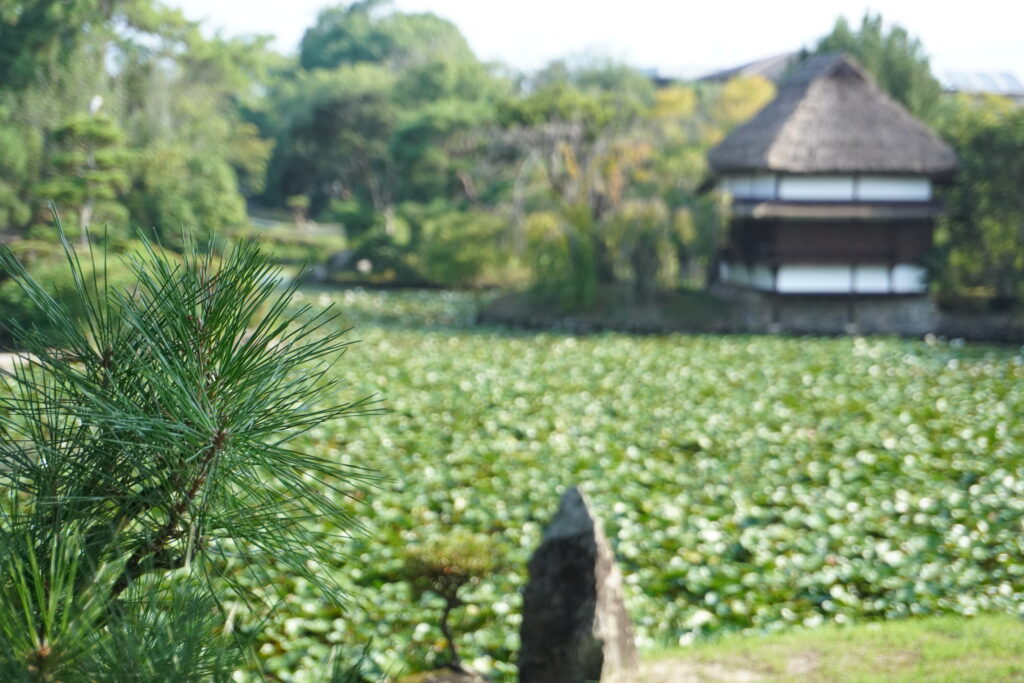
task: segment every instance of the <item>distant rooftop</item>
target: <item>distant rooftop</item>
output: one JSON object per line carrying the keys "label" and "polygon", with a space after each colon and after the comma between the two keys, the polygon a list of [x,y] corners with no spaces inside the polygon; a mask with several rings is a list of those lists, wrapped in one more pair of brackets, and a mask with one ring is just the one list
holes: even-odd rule
{"label": "distant rooftop", "polygon": [[724,82],[739,76],[760,76],[774,83],[778,83],[786,73],[789,68],[799,59],[800,54],[797,50],[776,55],[738,66],[706,74],[696,80],[706,82]]}
{"label": "distant rooftop", "polygon": [[954,71],[941,74],[940,80],[947,91],[969,94],[993,94],[1016,98],[1024,98],[1024,85],[1014,74],[1007,72],[972,72]]}

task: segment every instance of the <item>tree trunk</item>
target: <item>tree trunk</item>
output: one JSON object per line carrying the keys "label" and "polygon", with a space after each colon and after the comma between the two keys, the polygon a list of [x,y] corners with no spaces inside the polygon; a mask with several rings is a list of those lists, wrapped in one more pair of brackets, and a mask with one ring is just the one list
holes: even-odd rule
{"label": "tree trunk", "polygon": [[94,209],[92,200],[87,200],[80,209],[79,218],[80,239],[83,246],[88,246],[89,242],[87,228],[91,221]]}
{"label": "tree trunk", "polygon": [[451,656],[451,660],[450,667],[455,670],[462,670],[462,666],[460,658],[457,651],[456,645],[448,624],[449,615],[454,608],[462,604],[461,600],[457,599],[447,599],[445,608],[442,615],[440,623],[440,628],[446,640]]}

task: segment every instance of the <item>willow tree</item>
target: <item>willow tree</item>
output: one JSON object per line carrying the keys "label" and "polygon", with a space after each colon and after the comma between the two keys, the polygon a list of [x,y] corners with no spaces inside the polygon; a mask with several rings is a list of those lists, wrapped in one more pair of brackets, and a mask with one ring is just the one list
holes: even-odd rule
{"label": "willow tree", "polygon": [[224,680],[242,663],[275,589],[265,570],[275,563],[312,582],[337,599],[337,588],[313,567],[339,562],[326,538],[313,530],[318,519],[353,524],[344,494],[364,476],[359,471],[290,447],[290,439],[327,421],[362,411],[364,402],[337,403],[330,366],[347,345],[331,314],[290,306],[292,294],[255,244],[242,244],[220,259],[187,251],[181,259],[148,245],[128,262],[138,282],[129,291],[106,286],[103,264],[80,258],[61,234],[74,281],[77,316],[71,316],[70,302],[53,298],[43,283],[35,282],[6,249],[0,252],[0,266],[18,281],[49,322],[47,329],[14,329],[25,359],[5,378],[9,388],[0,397],[0,679],[7,681]]}

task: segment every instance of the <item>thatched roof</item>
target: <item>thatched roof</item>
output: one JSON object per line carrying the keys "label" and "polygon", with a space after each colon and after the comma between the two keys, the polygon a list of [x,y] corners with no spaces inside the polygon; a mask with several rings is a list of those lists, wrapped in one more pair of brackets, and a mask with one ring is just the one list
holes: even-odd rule
{"label": "thatched roof", "polygon": [[940,176],[953,173],[957,162],[953,150],[928,128],[882,91],[854,60],[846,55],[831,54],[811,57],[795,70],[779,89],[777,96],[750,121],[736,129],[709,153],[709,161],[715,172],[776,172],[806,174],[839,173],[883,173]]}

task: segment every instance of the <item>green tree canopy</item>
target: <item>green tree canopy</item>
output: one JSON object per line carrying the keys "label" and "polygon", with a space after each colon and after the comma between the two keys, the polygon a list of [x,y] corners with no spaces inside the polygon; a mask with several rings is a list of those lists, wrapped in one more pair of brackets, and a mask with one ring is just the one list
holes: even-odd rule
{"label": "green tree canopy", "polygon": [[946,269],[941,280],[945,287],[954,291],[986,294],[1007,301],[1024,299],[1024,191],[1024,110],[1007,99],[992,97],[977,99],[959,97],[939,126],[943,136],[955,146],[960,164],[954,184],[944,194],[948,214],[941,220],[938,238],[947,253]]}
{"label": "green tree canopy", "polygon": [[277,144],[269,169],[266,199],[280,205],[290,196],[308,196],[311,216],[330,210],[333,219],[342,221],[352,235],[381,224],[389,236],[396,229],[394,207],[406,202],[476,201],[478,193],[471,156],[481,150],[481,132],[495,120],[495,103],[507,95],[510,86],[475,58],[456,26],[431,14],[410,14],[393,11],[389,3],[372,0],[325,9],[304,37],[298,67],[282,70],[274,80],[262,124],[264,133],[275,137]]}
{"label": "green tree canopy", "polygon": [[300,64],[304,69],[329,68],[364,63],[392,64],[401,66],[432,61],[444,57],[466,60],[475,60],[466,41],[455,25],[431,13],[413,14],[390,11],[389,0],[360,0],[347,6],[341,5],[327,8],[321,11],[314,26],[307,30],[300,45]]}
{"label": "green tree canopy", "polygon": [[[79,0],[60,2],[0,0],[0,72],[7,68],[11,78],[0,77],[0,119],[4,138],[11,138],[0,153],[0,229],[27,229],[52,198],[75,212],[64,216],[70,224],[88,222],[93,211],[97,221],[160,227],[176,237],[182,227],[218,231],[246,222],[244,195],[261,191],[272,144],[260,138],[256,125],[244,119],[248,107],[256,108],[261,96],[260,85],[271,63],[264,39],[205,39],[194,24],[155,0]],[[117,130],[117,142],[105,139],[106,132]]]}
{"label": "green tree canopy", "polygon": [[0,83],[6,88],[19,89],[31,85],[44,75],[44,70],[64,66],[83,44],[111,34],[113,25],[119,24],[144,33],[158,32],[168,25],[180,27],[187,25],[180,13],[152,0],[0,0]]}
{"label": "green tree canopy", "polygon": [[395,77],[387,68],[372,64],[359,64],[332,70],[319,70],[300,74],[294,87],[290,88],[282,103],[289,116],[284,139],[280,145],[275,163],[273,182],[284,196],[304,194],[311,198],[314,212],[323,208],[331,197],[355,198],[381,210],[392,204],[395,196],[395,182],[393,164],[389,151],[399,113],[393,97]]}
{"label": "green tree canopy", "polygon": [[815,49],[814,53],[846,52],[852,55],[871,73],[882,88],[916,115],[927,121],[933,118],[942,92],[940,84],[931,72],[928,57],[920,40],[911,36],[906,29],[898,25],[891,25],[887,31],[880,14],[865,13],[858,29],[854,30],[844,18],[839,18],[831,33],[820,40]]}

